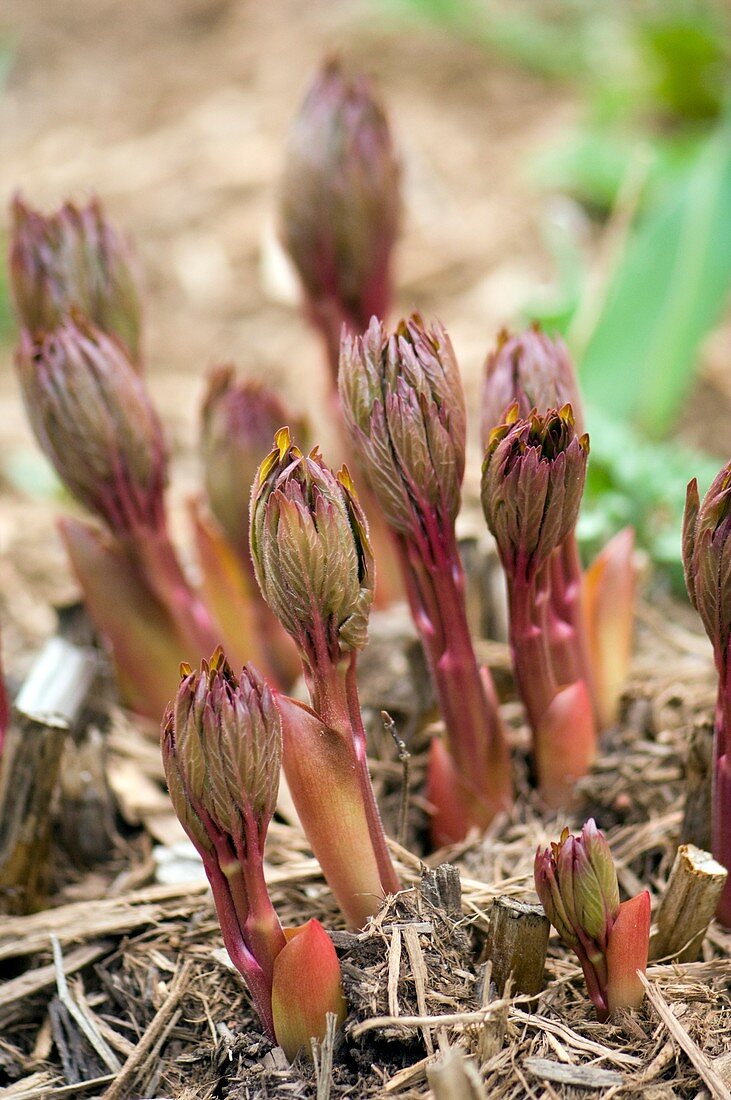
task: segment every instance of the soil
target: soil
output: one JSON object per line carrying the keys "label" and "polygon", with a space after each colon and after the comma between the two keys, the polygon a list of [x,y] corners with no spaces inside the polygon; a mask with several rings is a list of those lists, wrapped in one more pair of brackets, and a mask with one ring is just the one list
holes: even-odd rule
{"label": "soil", "polygon": [[[318,345],[299,316],[293,283],[275,243],[276,188],[287,125],[318,60],[333,49],[374,75],[392,114],[405,163],[406,219],[398,256],[399,308],[438,312],[453,336],[473,411],[484,353],[498,330],[552,274],[540,231],[555,199],[538,194],[526,175],[526,154],[557,139],[580,111],[570,90],[548,85],[434,29],[392,30],[364,3],[227,0],[4,0],[0,20],[13,62],[0,101],[0,201],[17,190],[42,207],[95,192],[137,242],[147,287],[146,359],[151,390],[168,429],[173,455],[174,522],[185,545],[182,501],[199,479],[194,442],[204,370],[212,362],[233,359],[242,370],[274,380],[332,442],[332,426],[322,420],[325,384]],[[729,1095],[730,937],[712,925],[698,963],[651,965],[648,975],[660,999],[608,1026],[596,1023],[573,956],[552,938],[543,993],[532,1001],[495,999],[480,963],[493,898],[502,893],[533,901],[532,854],[567,822],[549,818],[527,782],[527,733],[510,690],[507,651],[499,642],[483,647],[503,691],[521,800],[484,838],[431,855],[423,847],[424,706],[424,688],[410,639],[386,624],[376,637],[363,674],[363,696],[375,714],[386,703],[410,734],[412,778],[405,846],[392,846],[405,890],[359,938],[337,935],[351,1011],[343,1037],[336,1041],[332,1074],[300,1063],[290,1069],[259,1031],[245,988],[220,955],[221,939],[209,896],[182,851],[165,870],[152,848],[175,845],[182,838],[163,788],[155,731],[105,702],[106,763],[117,810],[105,859],[86,860],[58,826],[54,835],[48,908],[29,917],[0,917],[0,1089],[13,1100],[52,1097],[200,1100],[247,1097],[427,1096],[426,1067],[434,1052],[457,1044],[479,1060],[490,1097],[684,1097]],[[713,712],[713,673],[709,647],[690,609],[654,598],[641,604],[637,652],[620,725],[607,736],[601,762],[583,786],[573,826],[592,813],[608,832],[625,897],[647,885],[657,906],[683,825],[686,766],[691,735]],[[12,686],[19,684],[44,641],[58,629],[53,607],[78,596],[53,528],[59,497],[39,459],[21,408],[9,345],[0,349],[0,411],[4,442],[0,459],[0,614],[4,663]],[[336,933],[342,924],[300,830],[284,815],[272,825],[267,858],[272,896],[286,925],[317,917]],[[726,439],[729,426],[728,329],[719,330],[704,353],[704,374],[692,401],[705,438]],[[373,772],[390,835],[398,835],[402,772],[393,744],[372,721]],[[447,860],[461,871],[462,899],[458,914],[422,897],[420,873]],[[587,1068],[583,1085],[561,1082],[554,1067]],[[393,1016],[446,1016],[451,1023],[401,1025]]]}

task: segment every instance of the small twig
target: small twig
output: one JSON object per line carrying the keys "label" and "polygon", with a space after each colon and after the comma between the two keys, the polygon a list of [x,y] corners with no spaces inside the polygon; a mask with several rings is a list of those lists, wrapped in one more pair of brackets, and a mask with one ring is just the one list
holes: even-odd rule
{"label": "small twig", "polygon": [[51,934],[51,938],[58,996],[60,1001],[103,1062],[111,1072],[118,1072],[121,1068],[121,1063],[108,1044],[100,1034],[92,1022],[84,1013],[70,994],[64,970],[63,957],[59,941],[55,935]]}
{"label": "small twig", "polygon": [[399,925],[391,927],[391,938],[388,963],[388,1008],[392,1016],[399,1016],[398,989],[400,971],[401,949],[401,931]]}
{"label": "small twig", "polygon": [[405,1029],[466,1026],[481,1024],[491,1015],[495,1014],[505,1007],[513,1004],[512,1000],[501,999],[493,1002],[481,1009],[462,1013],[455,1013],[431,1016],[427,1015],[405,1016],[388,1016],[374,1017],[357,1024],[352,1028],[351,1035],[356,1038],[368,1031],[380,1028],[391,1027],[401,1027]]}
{"label": "small twig", "polygon": [[411,755],[408,750],[405,743],[398,733],[394,721],[387,711],[381,710],[381,716],[385,729],[391,736],[396,746],[399,762],[402,766],[403,771],[401,799],[399,816],[398,839],[400,845],[405,845],[410,793],[410,767]]}
{"label": "small twig", "polygon": [[[415,988],[418,1010],[425,1015],[427,1011],[426,998],[426,982],[428,974],[417,932],[413,925],[408,925],[404,928],[403,936],[410,961]],[[433,1046],[431,1034],[427,1028],[423,1028],[422,1032],[425,1045],[428,1053],[433,1054]]]}
{"label": "small twig", "polygon": [[529,1072],[545,1081],[551,1081],[556,1083],[588,1089],[596,1089],[622,1085],[625,1080],[618,1071],[604,1069],[591,1065],[584,1065],[578,1066],[561,1064],[549,1059],[537,1057],[530,1057],[525,1059],[523,1064]]}
{"label": "small twig", "polygon": [[103,1100],[118,1100],[135,1079],[162,1036],[166,1033],[170,1020],[174,1016],[177,1005],[186,988],[192,963],[187,961],[173,979],[166,997],[133,1052],[122,1066],[118,1076],[103,1096]]}
{"label": "small twig", "polygon": [[310,1040],[317,1087],[316,1100],[329,1100],[332,1086],[332,1076],[334,1047],[337,1024],[336,1014],[328,1012],[326,1018],[326,1031],[323,1040],[319,1043],[314,1037]]}
{"label": "small twig", "polygon": [[583,1051],[592,1055],[612,1061],[619,1065],[640,1066],[642,1062],[640,1058],[622,1051],[602,1045],[579,1034],[567,1025],[543,1016],[527,1013],[512,1006],[510,1015],[514,1020],[553,1034],[561,1039],[575,1050]]}
{"label": "small twig", "polygon": [[[500,1051],[504,1043],[508,1020],[508,1010],[506,1006],[498,1015],[487,1017],[478,1031],[477,1040],[477,1055],[479,1064],[483,1065],[491,1058]],[[494,986],[492,980],[492,962],[488,960],[485,967],[481,1005],[486,1008],[492,1001]],[[508,977],[500,994],[506,1000],[512,996],[511,977]]]}

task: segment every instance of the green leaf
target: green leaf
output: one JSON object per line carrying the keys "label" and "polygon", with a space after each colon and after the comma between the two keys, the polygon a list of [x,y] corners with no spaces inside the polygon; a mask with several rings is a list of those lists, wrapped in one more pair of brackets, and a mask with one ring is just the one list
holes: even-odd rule
{"label": "green leaf", "polygon": [[681,530],[687,483],[696,475],[703,493],[723,463],[721,458],[707,455],[676,443],[652,443],[643,439],[628,425],[611,419],[590,405],[586,410],[591,442],[587,479],[578,532],[583,554],[587,560],[593,557],[615,532],[629,524],[635,528],[638,544],[645,549],[679,593],[684,591],[681,557]]}
{"label": "green leaf", "polygon": [[581,383],[588,400],[611,415],[627,417],[652,435],[658,436],[670,427],[692,382],[699,344],[719,318],[731,287],[731,130],[728,120],[705,141],[688,169],[652,210],[647,212],[632,234],[610,280],[604,307],[585,350],[581,365]]}

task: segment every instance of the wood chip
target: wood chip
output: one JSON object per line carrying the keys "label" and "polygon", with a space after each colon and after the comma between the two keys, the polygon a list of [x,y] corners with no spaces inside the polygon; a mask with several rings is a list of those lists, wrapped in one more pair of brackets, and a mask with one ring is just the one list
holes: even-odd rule
{"label": "wood chip", "polygon": [[623,1076],[616,1071],[604,1069],[590,1065],[569,1065],[538,1057],[529,1057],[524,1060],[523,1065],[529,1072],[543,1080],[590,1089],[608,1088],[621,1085],[625,1082]]}

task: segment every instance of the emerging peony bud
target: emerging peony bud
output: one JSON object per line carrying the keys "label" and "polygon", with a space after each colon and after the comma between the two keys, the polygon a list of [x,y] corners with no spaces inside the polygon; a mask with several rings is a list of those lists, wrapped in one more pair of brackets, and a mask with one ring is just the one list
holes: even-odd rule
{"label": "emerging peony bud", "polygon": [[337,664],[345,654],[362,649],[367,640],[367,628],[374,587],[374,564],[365,520],[347,469],[343,468],[336,476],[325,463],[316,447],[306,456],[291,441],[288,428],[277,433],[274,449],[262,463],[252,492],[250,548],[256,576],[265,600],[294,639],[310,668],[330,662]]}
{"label": "emerging peony bud", "polygon": [[[287,427],[277,432],[275,447],[261,465],[253,490],[251,512],[251,553],[256,575],[265,600],[298,646],[312,706],[312,710],[280,697],[284,726],[284,766],[294,801],[314,851],[347,918],[358,927],[376,911],[384,894],[396,892],[400,887],[389,855],[368,770],[365,733],[359,704],[356,673],[357,652],[366,644],[369,613],[373,594],[374,566],[364,518],[346,469],[335,476],[315,449],[306,456],[292,444]],[[331,815],[337,814],[350,840],[346,846],[332,828]],[[330,788],[325,800],[322,795],[322,782]]]}
{"label": "emerging peony bud", "polygon": [[428,797],[434,808],[432,834],[436,844],[462,840],[472,826],[484,830],[498,812],[510,805],[512,794],[509,759],[491,680],[477,665],[465,612],[464,577],[453,528],[459,510],[465,461],[466,420],[464,398],[456,360],[448,336],[440,325],[427,326],[416,313],[389,337],[375,316],[363,337],[343,336],[339,380],[342,408],[356,458],[384,516],[398,551],[412,613],[426,654],[444,718],[448,743],[444,752],[435,744],[429,764]]}
{"label": "emerging peony bud", "polygon": [[575,951],[582,966],[590,998],[595,1006],[598,1018],[603,1022],[617,1008],[638,1007],[645,993],[636,971],[646,969],[649,940],[650,916],[649,895],[646,891],[627,902],[620,904],[616,871],[606,839],[590,818],[578,837],[570,836],[568,828],[564,829],[558,843],[536,853],[534,871],[536,890],[549,919],[565,943]]}
{"label": "emerging peony bud", "polygon": [[334,1013],[338,1028],[344,1021],[347,1011],[343,990],[340,966],[333,944],[319,921],[311,919],[303,926],[285,931],[287,943],[275,960],[272,1001],[275,1036],[291,1062],[301,1051],[311,1060],[311,1038],[321,1042],[325,1035],[328,1013]]}
{"label": "emerging peony bud", "polygon": [[201,412],[201,442],[207,498],[212,512],[231,545],[248,561],[249,507],[251,490],[263,455],[270,449],[272,439],[280,427],[293,421],[278,395],[259,381],[237,380],[232,365],[216,367],[210,374]]}
{"label": "emerging peony bud", "polygon": [[163,492],[166,480],[165,450],[160,423],[142,383],[118,342],[77,316],[60,324],[55,331],[34,342],[26,332],[22,333],[16,361],[28,415],[38,442],[71,494],[120,536],[142,529],[158,531],[164,523]]}
{"label": "emerging peony bud", "polygon": [[503,423],[507,412],[512,404],[517,403],[519,418],[527,418],[534,409],[540,414],[570,404],[574,415],[577,433],[583,432],[583,417],[577,379],[565,344],[559,339],[552,340],[536,325],[519,335],[512,336],[504,330],[499,334],[496,349],[487,356],[482,392],[481,429],[483,444],[487,445],[491,432]]}
{"label": "emerging peony bud", "polygon": [[134,361],[138,361],[140,353],[141,305],[137,275],[128,243],[108,224],[98,199],[93,199],[83,208],[67,202],[54,214],[47,216],[32,210],[17,195],[12,204],[13,225],[10,252],[11,281],[16,308],[22,325],[34,335],[52,331],[75,308],[103,331],[120,338]]}
{"label": "emerging peony bud", "polygon": [[491,432],[485,455],[482,479],[482,503],[488,525],[495,538],[506,572],[533,578],[576,525],[585,479],[589,442],[587,434],[577,436],[571,405],[520,419],[518,405],[514,404],[508,411],[505,422]]}
{"label": "emerging peony bud", "polygon": [[226,948],[248,985],[269,1034],[274,1037],[271,998],[275,959],[286,943],[264,881],[263,856],[265,837],[276,804],[281,760],[281,722],[269,688],[254,668],[245,668],[237,679],[220,649],[196,673],[184,664],[178,695],[163,720],[162,749],[164,767],[173,806],[187,834],[200,853],[212,889]]}
{"label": "emerging peony bud", "polygon": [[576,435],[571,406],[518,418],[518,404],[511,405],[505,423],[491,432],[485,455],[482,478],[482,505],[507,575],[510,612],[510,638],[517,681],[533,734],[533,757],[543,798],[554,808],[568,803],[575,780],[586,773],[595,756],[596,736],[584,623],[580,605],[581,575],[574,533],[583,489],[589,445],[588,436]]}
{"label": "emerging peony bud", "polygon": [[382,325],[374,316],[363,337],[344,337],[341,350],[340,389],[343,411],[357,459],[393,531],[406,535],[418,528],[425,516],[435,511],[444,524],[453,524],[459,510],[465,459],[466,419],[464,397],[455,356],[448,335],[438,322],[428,327],[416,313],[407,321],[402,321],[393,335],[387,336]]}
{"label": "emerging peony bud", "polygon": [[[712,851],[716,859],[731,872],[731,664],[730,655],[731,633],[731,462],[716,477],[701,503],[695,478],[688,486],[683,527],[682,550],[687,590],[692,603],[698,612],[713,646],[715,663],[719,678],[714,735],[714,755],[715,767],[712,802]],[[717,916],[724,925],[731,928],[731,874],[720,900]]]}
{"label": "emerging peony bud", "polygon": [[719,672],[726,669],[731,625],[731,466],[730,462],[717,474],[701,504],[696,479],[692,480],[688,486],[683,527],[683,558],[687,590],[693,604],[700,616],[713,646]]}
{"label": "emerging peony bud", "polygon": [[399,169],[386,118],[364,78],[347,78],[338,60],[328,60],[318,74],[295,121],[289,139],[281,191],[281,229],[283,242],[297,269],[303,285],[312,322],[321,330],[328,347],[333,376],[337,371],[340,334],[343,324],[351,331],[363,331],[372,315],[385,317],[391,301],[391,256],[398,229],[400,208]]}

